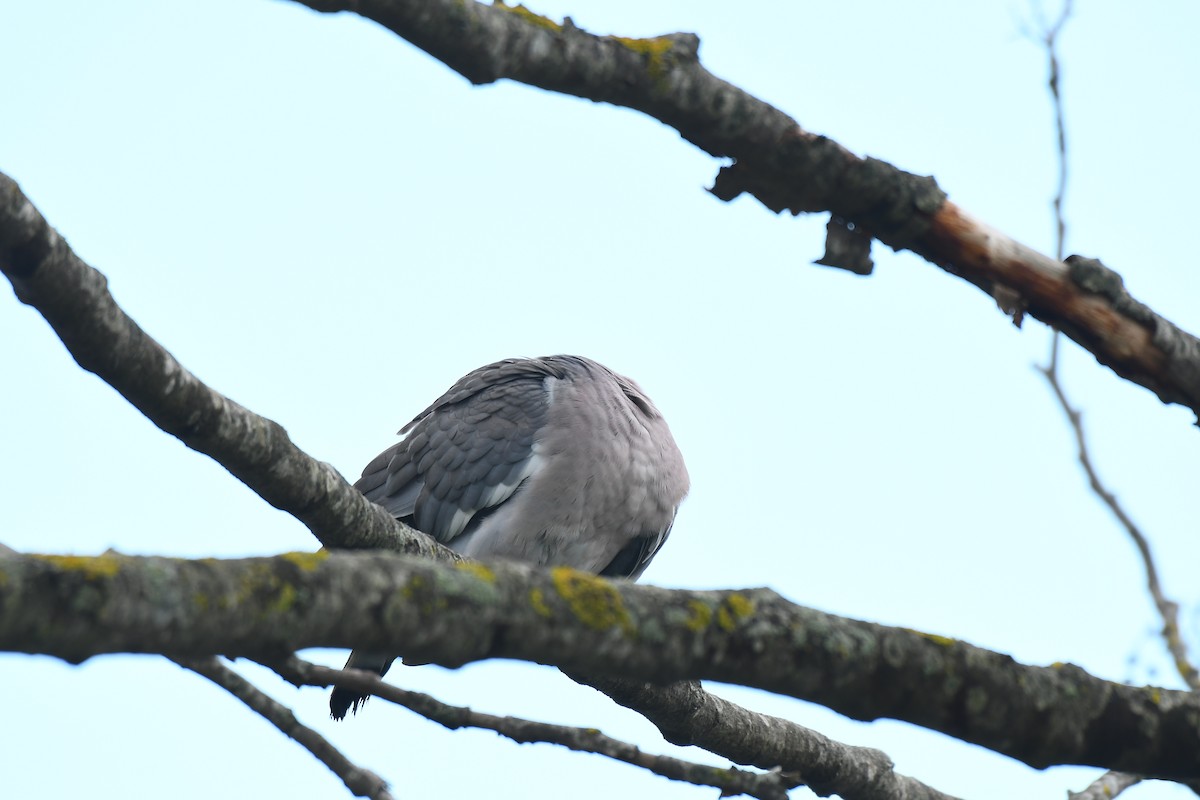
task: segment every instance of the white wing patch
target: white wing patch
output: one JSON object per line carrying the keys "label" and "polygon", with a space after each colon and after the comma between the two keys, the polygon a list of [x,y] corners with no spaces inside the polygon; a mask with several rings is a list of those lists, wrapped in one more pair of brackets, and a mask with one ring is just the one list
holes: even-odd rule
{"label": "white wing patch", "polygon": [[446,541],[450,541],[459,536],[476,512],[476,510],[471,510],[457,509],[449,522]]}
{"label": "white wing patch", "polygon": [[[479,508],[456,510],[449,523],[445,541],[450,541],[460,536],[470,522],[479,511],[499,505],[509,499],[517,490],[524,481],[540,469],[545,460],[536,453],[526,460],[522,468],[511,481],[498,484],[483,494]],[[456,548],[465,546],[466,540],[454,543]]]}
{"label": "white wing patch", "polygon": [[536,453],[536,444],[534,454],[529,457],[520,471],[510,482],[500,483],[484,494],[481,499],[482,508],[489,508],[507,500],[524,481],[540,469],[543,462],[542,457]]}

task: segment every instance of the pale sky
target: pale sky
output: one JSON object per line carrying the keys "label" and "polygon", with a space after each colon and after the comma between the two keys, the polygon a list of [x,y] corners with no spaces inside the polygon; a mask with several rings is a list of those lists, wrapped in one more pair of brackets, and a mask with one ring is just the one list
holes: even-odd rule
{"label": "pale sky", "polygon": [[[118,303],[205,382],[284,426],[299,445],[353,479],[399,428],[466,371],[503,356],[585,354],[637,379],[669,419],[694,481],[670,540],[642,580],[667,587],[771,587],[803,606],[959,638],[1036,665],[1069,660],[1104,678],[1181,687],[1155,635],[1158,625],[1132,545],[1087,490],[1061,413],[1034,367],[1048,352],[1049,332],[1032,320],[1018,331],[979,290],[912,256],[875,245],[876,275],[865,279],[809,264],[822,254],[823,217],[778,217],[747,197],[726,205],[705,192],[721,164],[644,115],[508,83],[478,89],[391,33],[352,15],[324,16],[283,1],[47,0],[0,5],[0,172],[10,174],[83,258],[106,274]],[[1026,2],[576,3],[544,0],[534,10],[594,32],[633,36],[695,31],[707,68],[854,150],[936,178],[957,204],[1027,244],[1052,253],[1053,132],[1043,52],[1021,32],[1031,15]],[[78,368],[39,316],[6,293],[1,316],[3,543],[23,551],[237,557],[317,547],[300,523],[270,508],[218,466],[159,431],[103,383]],[[1099,257],[1122,274],[1134,295],[1187,330],[1200,331],[1200,277],[1186,239],[1196,214],[1200,4],[1082,2],[1061,43],[1071,167],[1068,251]],[[0,797],[349,797],[340,780],[233,698],[158,657],[109,656],[75,668],[47,658],[0,656],[6,724],[0,728]],[[713,793],[547,745],[519,747],[486,732],[453,733],[377,700],[346,724],[329,722],[325,691],[296,691],[254,668],[241,670],[405,796],[517,798],[711,797]],[[1150,537],[1193,648],[1200,644],[1199,435],[1191,415],[1118,378],[1068,343],[1063,378],[1085,415],[1098,468]],[[972,800],[1063,797],[1100,774],[1092,768],[1035,769],[900,722],[856,723],[808,703],[720,685],[714,691],[757,710],[788,717],[847,743],[883,748],[903,773]],[[663,743],[648,722],[548,669],[494,662],[451,672],[433,666],[394,670],[398,684],[493,713],[596,727],[651,751],[707,758]],[[1129,790],[1131,800],[1193,797],[1189,791],[1158,782]],[[340,666],[341,651],[308,654]]]}

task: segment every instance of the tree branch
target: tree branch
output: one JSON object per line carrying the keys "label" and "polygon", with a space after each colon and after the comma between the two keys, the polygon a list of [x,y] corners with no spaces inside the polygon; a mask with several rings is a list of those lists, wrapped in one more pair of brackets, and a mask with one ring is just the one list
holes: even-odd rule
{"label": "tree branch", "polygon": [[1108,771],[1080,792],[1068,792],[1068,800],[1110,800],[1116,797],[1126,789],[1141,782],[1143,778],[1127,773]]}
{"label": "tree branch", "polygon": [[[1059,331],[1053,331],[1048,366],[1038,368],[1049,383],[1076,436],[1080,462],[1096,495],[1117,517],[1137,546],[1147,573],[1149,589],[1164,622],[1162,633],[1182,677],[1193,690],[1200,689],[1200,678],[1187,657],[1177,618],[1177,605],[1167,600],[1162,592],[1148,540],[1126,514],[1114,495],[1102,484],[1091,463],[1081,413],[1071,406],[1061,383],[1059,369]],[[1063,0],[1059,15],[1052,24],[1040,19],[1040,40],[1047,53],[1049,89],[1055,118],[1058,183],[1053,201],[1056,253],[1062,259],[1067,228],[1064,217],[1064,199],[1067,187],[1068,159],[1057,41],[1072,13],[1072,0]],[[1114,797],[1145,779],[1141,776],[1109,770],[1080,793],[1068,792],[1071,800]],[[1088,265],[1101,280],[1120,287],[1120,278],[1105,279],[1103,264]],[[1073,257],[1067,260],[1074,269],[1083,260]],[[1195,791],[1200,791],[1200,782],[1184,782]],[[1133,300],[1125,296],[1125,303]]]}
{"label": "tree branch", "polygon": [[424,534],[405,526],[353,489],[331,465],[316,460],[297,448],[280,425],[256,414],[205,385],[150,336],[115,303],[103,275],[80,260],[9,177],[0,173],[0,267],[21,301],[36,308],[50,324],[79,365],[103,379],[160,428],[193,449],[213,458],[270,504],[295,516],[327,547],[378,548],[448,560],[461,559]]}
{"label": "tree branch", "polygon": [[[240,454],[235,451],[232,457],[215,455],[210,450],[194,445],[185,438],[186,443],[212,455],[226,465],[236,475],[241,476],[239,470],[250,472],[257,470],[265,470],[267,465],[280,464],[284,465],[286,469],[298,468],[303,478],[300,482],[291,484],[291,486],[304,485],[305,489],[298,491],[288,486],[280,493],[276,495],[279,502],[270,498],[273,490],[270,486],[266,486],[266,493],[259,488],[264,485],[261,480],[251,474],[251,479],[259,481],[258,485],[247,480],[247,482],[274,505],[289,510],[299,508],[303,514],[315,507],[318,513],[323,511],[327,503],[327,499],[325,495],[330,494],[340,500],[344,498],[346,486],[339,476],[333,482],[326,480],[328,476],[323,474],[323,471],[334,472],[327,466],[314,461],[310,464],[302,461],[294,465],[290,465],[288,460],[281,461],[274,456],[265,458],[261,457],[261,452],[251,454],[252,457],[257,456],[259,460],[255,463],[238,463],[239,456],[245,456],[245,452]],[[0,209],[0,264],[8,274],[11,263],[19,267],[27,266],[32,263],[32,271],[37,272],[41,266],[41,257],[48,254],[37,252],[42,244],[49,244],[48,251],[57,248],[61,242],[53,231],[38,217],[36,222],[40,223],[44,230],[35,231],[36,234],[44,234],[44,241],[40,242],[36,241],[37,235],[25,238],[11,236],[11,229],[5,229],[12,219],[4,219],[4,212]],[[364,546],[385,546],[398,547],[398,549],[412,549],[412,545],[405,540],[402,536],[398,539],[385,533],[381,538],[381,541],[369,541],[372,537],[372,527],[376,521],[369,518],[374,512],[368,510],[368,525],[361,524],[363,520],[349,520],[344,517],[336,520],[330,529],[321,524],[314,528],[314,532],[324,541],[328,538],[327,544],[334,546],[340,544],[344,546],[352,546],[346,542],[355,543],[360,543]],[[765,183],[762,187],[750,185],[756,177],[756,172],[767,172],[760,166],[752,163],[752,159],[747,156],[739,155],[739,166],[750,164],[745,171],[731,171],[723,174],[724,185],[719,179],[717,189],[722,189],[722,184],[725,190],[732,191],[737,188],[737,184],[741,182],[746,184],[741,190],[749,190],[761,195],[765,194],[769,196],[771,187]],[[244,432],[238,436],[230,437],[218,437],[226,445],[236,445],[239,438],[255,440],[259,442],[265,442],[269,445],[268,449],[288,457],[292,455],[289,449],[294,449],[284,432],[277,426],[270,428],[275,424],[270,422],[265,430],[260,430],[251,425],[251,430],[255,431],[254,436],[246,437]],[[164,378],[169,382],[179,380],[181,375],[184,384],[194,381],[193,377],[182,371],[169,355],[162,351],[166,358],[152,359],[146,362],[145,366],[165,366],[161,374],[152,370],[148,373],[149,377],[158,376]],[[662,44],[662,39],[643,42],[638,40],[627,40],[622,44],[632,50],[643,48],[641,53],[644,63],[654,67],[655,54],[651,49],[645,49],[647,45]],[[879,237],[897,246],[907,246],[902,244],[903,236],[896,234],[887,218],[889,214],[883,214],[884,219],[872,228],[882,232]],[[144,343],[138,338],[149,340],[126,316],[124,319],[137,335],[130,337],[124,336],[131,331],[127,326],[122,325],[116,326],[112,329],[122,337],[119,341],[133,340],[136,345]],[[920,198],[914,201],[913,206],[922,206],[926,204],[924,199],[931,195],[928,191],[928,186],[923,193],[919,182],[913,185],[918,187],[910,191],[906,190],[906,198]],[[245,410],[217,394],[220,403],[225,404],[218,415],[218,419],[229,412],[244,412]],[[68,314],[61,314],[62,308],[57,309],[59,316],[59,323],[69,330],[71,321]],[[103,287],[103,278],[100,278],[100,292],[93,293],[101,300],[106,300],[111,303],[111,299]],[[18,290],[18,295],[25,299],[21,294],[22,288],[20,283],[31,276],[25,273],[14,280],[14,287]],[[1140,323],[1144,329],[1148,327],[1158,334],[1160,326],[1152,320],[1149,325],[1143,320],[1132,320]],[[788,194],[800,191],[794,186],[790,185],[782,188],[780,196],[786,198]],[[126,373],[124,378],[117,378],[128,382],[136,383],[137,376],[135,370]],[[977,275],[964,269],[963,274],[968,279],[983,285]],[[169,430],[154,417],[153,408],[149,411],[136,402],[134,403],[165,429]],[[74,344],[79,344],[78,339],[87,337],[81,335],[78,329],[63,337],[65,342],[71,336],[75,336],[77,340]],[[7,187],[0,183],[0,201],[8,201]],[[1174,368],[1173,364],[1179,359],[1169,353],[1166,367],[1168,371]],[[23,207],[16,208],[18,217],[24,216],[27,210],[32,210],[32,205],[27,208]],[[181,438],[190,433],[186,419],[183,429],[184,435],[177,434]],[[795,210],[811,210],[788,204],[783,207]],[[802,138],[807,137],[812,140],[819,141],[819,137],[814,137],[801,131]],[[84,358],[72,350],[77,359],[82,364],[86,366]],[[873,168],[879,168],[879,162],[861,162],[865,164],[873,164]],[[932,222],[928,230],[936,233],[937,227]],[[54,281],[46,281],[42,288],[46,288],[53,285]],[[1039,278],[1035,270],[1031,279],[1036,283]],[[1144,346],[1144,342],[1136,342],[1135,350]],[[926,233],[914,237],[918,243]],[[1169,384],[1174,379],[1163,379],[1164,385]],[[226,458],[235,463],[236,466],[231,466],[226,462]],[[872,213],[871,208],[861,213],[865,215]],[[26,258],[32,254],[37,257],[30,261]],[[77,285],[82,286],[86,285],[89,281],[82,281]],[[389,520],[383,523],[385,529],[392,526],[388,525]],[[267,422],[254,416],[253,421]],[[362,536],[362,531],[366,531],[366,535],[362,539],[355,538]],[[1121,337],[1115,334],[1115,341],[1119,342]],[[799,173],[792,169],[792,174],[803,174],[803,170]],[[1195,404],[1188,400],[1188,404],[1195,408]],[[313,524],[301,516],[312,528]],[[1158,318],[1164,326],[1170,325]],[[333,490],[328,489],[331,482],[334,486]],[[0,202],[0,205],[8,206],[7,202]],[[1061,269],[1061,265],[1055,264],[1055,268]],[[934,215],[933,220],[937,221],[937,215]],[[1118,316],[1123,312],[1117,309]],[[18,272],[19,269],[14,268],[13,272]],[[947,204],[942,206],[943,211],[946,207]],[[949,267],[953,271],[957,270],[953,267]],[[211,430],[203,433],[211,434]],[[197,438],[203,440],[204,435]],[[1120,352],[1119,346],[1115,351]],[[73,253],[69,257],[74,259]],[[862,220],[867,217],[858,217]],[[86,352],[86,347],[81,348]],[[46,318],[50,320],[50,314]],[[56,330],[60,329],[56,324]],[[97,372],[103,377],[103,373]],[[282,447],[276,447],[282,443]],[[69,347],[73,344],[68,342]],[[101,347],[107,346],[102,343]],[[50,322],[55,325],[54,320]],[[61,246],[65,249],[65,245]]]}
{"label": "tree branch", "polygon": [[205,677],[225,689],[270,722],[283,733],[301,745],[339,777],[354,794],[376,800],[392,800],[387,783],[374,773],[356,766],[316,731],[300,723],[291,710],[266,695],[215,657],[171,659],[179,665]]}
{"label": "tree branch", "polygon": [[508,716],[501,717],[443,703],[426,694],[407,690],[385,682],[376,673],[360,670],[336,670],[294,658],[278,664],[264,664],[295,685],[336,686],[375,696],[404,707],[451,730],[469,727],[488,729],[519,743],[543,743],[556,744],[575,751],[595,753],[647,770],[668,779],[721,789],[721,797],[745,794],[765,800],[784,800],[787,796],[787,791],[799,784],[794,780],[787,780],[781,772],[754,773],[732,768],[724,769],[645,752],[630,744],[608,737],[596,729],[550,724]]}
{"label": "tree branch", "polygon": [[[364,500],[327,465],[313,459],[292,444],[280,426],[245,409],[201,383],[123,313],[107,291],[104,277],[77,258],[10,179],[0,174],[0,268],[9,276],[19,297],[38,308],[51,323],[77,361],[116,388],[161,428],[218,461],[265,499],[307,523],[319,540],[331,547],[377,547],[447,559],[458,557],[418,532],[410,532]],[[737,761],[749,742],[732,724],[732,720],[761,717],[722,699],[723,717],[703,720],[703,728],[693,727],[699,718],[676,718],[676,735],[706,746],[711,751]],[[646,685],[638,694],[638,702],[648,703],[661,720],[672,691]],[[813,786],[825,779],[834,788],[855,783],[835,766],[816,770]],[[769,768],[780,762],[800,764],[801,757],[787,750],[772,762],[775,749],[767,746],[759,752],[770,762],[744,761]],[[804,730],[785,721],[772,719],[772,730]],[[902,783],[898,788],[918,793],[881,796],[924,797],[920,783],[915,790]],[[815,754],[827,753],[825,743],[817,739]],[[192,414],[190,403],[198,403],[204,411]],[[841,761],[857,763],[851,751]],[[620,701],[636,710],[636,704],[628,698]]]}
{"label": "tree branch", "polygon": [[1162,588],[1148,538],[1127,513],[1116,496],[1102,482],[1091,460],[1080,411],[1072,406],[1061,384],[1057,371],[1057,360],[1052,358],[1050,366],[1038,368],[1048,381],[1075,435],[1079,462],[1087,476],[1091,490],[1111,512],[1133,541],[1140,555],[1146,574],[1147,587],[1163,622],[1162,635],[1179,674],[1192,690],[1200,692],[1200,673],[1190,660],[1178,621],[1178,604],[1166,597]]}
{"label": "tree branch", "polygon": [[[1061,383],[1059,372],[1058,336],[1055,332],[1052,342],[1048,366],[1038,368],[1048,382],[1075,435],[1079,462],[1088,478],[1092,491],[1110,510],[1133,541],[1141,557],[1147,577],[1147,586],[1163,622],[1162,634],[1179,674],[1192,690],[1200,692],[1200,674],[1189,659],[1178,621],[1178,605],[1166,597],[1162,589],[1149,541],[1120,504],[1115,495],[1103,484],[1091,460],[1081,412],[1072,406]],[[1067,147],[1062,102],[1060,70],[1057,54],[1058,37],[1072,12],[1072,0],[1064,0],[1059,17],[1052,25],[1043,25],[1042,42],[1048,54],[1049,77],[1048,82],[1055,112],[1059,182],[1053,205],[1056,222],[1056,248],[1061,257],[1064,247],[1066,227],[1063,215],[1063,204],[1067,181]],[[1112,283],[1104,274],[1105,267],[1097,262],[1090,264],[1076,257],[1068,260],[1073,268],[1089,269],[1098,281]]]}
{"label": "tree branch", "polygon": [[1163,402],[1184,404],[1200,415],[1200,341],[1158,315],[1132,316],[1123,304],[1079,284],[1061,261],[1045,256],[977,220],[948,200],[933,180],[908,174],[880,160],[859,158],[829,138],[802,130],[792,117],[709,73],[698,61],[699,38],[692,34],[678,33],[648,39],[596,36],[580,30],[568,18],[560,24],[523,8],[458,0],[295,0],[320,12],[351,11],[382,24],[478,85],[507,78],[541,88],[635,109],[674,127],[686,139],[712,155],[737,160],[721,170],[711,192],[726,201],[748,191],[773,211],[809,212],[828,211],[896,249],[906,248],[994,295],[999,289],[1017,293],[1027,313],[1063,331],[1120,376],[1153,390]]}
{"label": "tree branch", "polygon": [[658,683],[691,678],[737,683],[816,702],[859,720],[887,717],[908,721],[998,751],[1038,768],[1065,763],[1084,764],[1172,779],[1200,778],[1200,696],[1184,692],[1126,686],[1101,680],[1072,665],[1036,667],[954,640],[842,618],[793,605],[769,590],[688,592],[609,581],[561,567],[546,572],[511,563],[449,565],[391,554],[338,553],[221,561],[131,557],[19,556],[0,560],[0,649],[49,654],[75,661],[109,652],[161,652],[177,657],[225,653],[277,660],[305,647],[354,647],[397,653],[452,667],[491,657],[518,658],[580,672],[622,676]]}
{"label": "tree branch", "polygon": [[1042,23],[1041,41],[1047,53],[1048,67],[1047,85],[1050,92],[1054,111],[1058,164],[1057,187],[1052,203],[1055,218],[1056,236],[1055,258],[1063,261],[1066,229],[1064,210],[1065,195],[1068,181],[1067,141],[1061,89],[1061,73],[1057,49],[1058,39],[1072,13],[1072,0],[1064,0],[1058,18],[1052,23]]}
{"label": "tree branch", "polygon": [[748,710],[704,690],[698,681],[683,681],[661,686],[624,679],[569,675],[574,680],[598,689],[616,702],[638,712],[658,727],[665,739],[679,746],[693,745],[720,754],[736,762],[766,768],[777,767],[800,776],[806,786],[820,796],[838,795],[846,800],[952,800],[956,799],[905,775],[895,772],[892,760],[880,750],[843,744],[786,719]]}

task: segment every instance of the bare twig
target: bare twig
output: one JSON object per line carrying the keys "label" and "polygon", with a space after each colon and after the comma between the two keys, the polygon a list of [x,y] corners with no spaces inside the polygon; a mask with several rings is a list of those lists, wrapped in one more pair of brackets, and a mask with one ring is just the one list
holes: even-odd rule
{"label": "bare twig", "polygon": [[215,657],[184,659],[172,659],[176,663],[205,677],[225,689],[274,725],[283,733],[297,742],[338,776],[354,794],[374,800],[392,800],[387,783],[373,772],[356,766],[316,731],[300,723],[290,709],[266,695]]}
{"label": "bare twig", "polygon": [[[1163,621],[1163,636],[1181,675],[1192,689],[1200,688],[1200,678],[1188,660],[1185,645],[1180,634],[1176,604],[1168,600],[1162,592],[1148,541],[1118,502],[1114,494],[1103,485],[1091,462],[1081,413],[1070,404],[1059,378],[1059,352],[1061,333],[1056,329],[1052,333],[1048,365],[1039,369],[1047,379],[1075,434],[1080,461],[1093,491],[1111,510],[1136,544],[1145,566],[1149,588]],[[1059,16],[1053,23],[1042,22],[1041,41],[1048,58],[1048,86],[1054,110],[1058,167],[1058,181],[1053,203],[1055,222],[1055,252],[1059,261],[1064,258],[1066,230],[1064,204],[1068,175],[1068,160],[1058,48],[1059,37],[1072,12],[1072,0],[1063,0]],[[1069,800],[1108,800],[1144,780],[1142,776],[1109,770],[1080,793],[1068,792]]]}
{"label": "bare twig", "polygon": [[892,760],[880,750],[838,742],[792,721],[747,709],[706,691],[698,681],[682,681],[662,686],[623,678],[568,675],[575,681],[596,688],[620,704],[639,712],[655,725],[667,740],[679,746],[697,746],[739,762],[764,767],[780,766],[786,773],[796,773],[813,792],[822,796],[838,795],[846,800],[956,800],[951,796],[895,770]]}
{"label": "bare twig", "polygon": [[[1064,213],[1064,202],[1068,176],[1067,144],[1060,81],[1060,72],[1057,46],[1059,36],[1072,11],[1072,0],[1064,0],[1059,18],[1052,24],[1043,23],[1042,42],[1048,56],[1048,86],[1051,96],[1055,118],[1058,161],[1058,181],[1053,203],[1056,227],[1055,254],[1057,260],[1062,261],[1066,255],[1064,251],[1066,229]],[[1051,364],[1056,365],[1061,336],[1060,332],[1057,327],[1052,329],[1051,348]]]}
{"label": "bare twig", "polygon": [[[1078,459],[1088,478],[1091,489],[1111,511],[1135,543],[1145,567],[1148,588],[1163,622],[1162,635],[1179,673],[1191,689],[1200,691],[1200,674],[1190,661],[1178,621],[1178,605],[1166,597],[1162,589],[1148,539],[1133,521],[1114,495],[1101,481],[1091,461],[1081,414],[1070,402],[1061,383],[1059,372],[1059,333],[1057,329],[1053,334],[1048,366],[1038,368],[1048,381],[1075,434],[1078,450]],[[1041,37],[1047,53],[1049,74],[1048,84],[1055,112],[1057,151],[1059,166],[1057,191],[1053,203],[1056,222],[1056,252],[1059,258],[1063,257],[1066,229],[1063,213],[1063,205],[1067,182],[1067,148],[1061,90],[1061,74],[1057,51],[1058,38],[1072,11],[1072,0],[1064,0],[1060,15],[1052,24],[1045,25]]]}
{"label": "bare twig", "polygon": [[[1054,109],[1057,139],[1058,163],[1058,179],[1056,192],[1053,202],[1056,224],[1056,259],[1063,261],[1066,228],[1063,209],[1068,175],[1068,161],[1066,153],[1066,136],[1060,80],[1060,72],[1057,47],[1059,36],[1072,13],[1072,0],[1064,0],[1059,16],[1055,22],[1044,27],[1042,41],[1047,53],[1049,70],[1048,85]],[[1057,330],[1054,335],[1057,340]]]}
{"label": "bare twig", "polygon": [[[731,736],[741,735],[741,749],[727,755],[742,764],[755,763],[762,767],[762,748],[776,739],[781,749],[773,754],[770,771],[761,773],[716,768],[647,753],[595,731],[491,715],[445,704],[427,695],[398,688],[367,671],[329,669],[293,657],[282,663],[262,663],[296,685],[341,686],[392,701],[448,728],[477,727],[491,730],[519,742],[544,742],[611,757],[674,780],[721,788],[723,797],[742,793],[754,797],[782,797],[789,788],[804,784],[822,796],[836,794],[849,800],[957,800],[912,778],[894,772],[891,760],[879,750],[845,745],[789,721],[753,712],[705,692],[696,681],[661,687],[636,682],[589,677],[585,683],[638,710],[662,729],[662,720],[701,717],[704,724],[689,727],[681,741],[676,728],[668,738],[676,744],[695,745],[720,755],[730,750],[729,744],[694,739],[700,729],[710,735],[723,729]],[[772,727],[771,736],[746,735],[748,731]]]}
{"label": "bare twig", "polygon": [[635,746],[608,736],[595,729],[551,724],[509,716],[502,717],[444,703],[426,694],[400,688],[367,671],[331,669],[296,658],[279,664],[263,663],[295,685],[336,686],[372,695],[405,707],[417,714],[452,730],[469,727],[491,730],[518,743],[545,743],[559,745],[575,751],[594,753],[645,769],[668,779],[721,789],[721,796],[747,795],[765,800],[782,800],[799,782],[780,772],[755,773],[735,768],[720,768],[644,752]]}
{"label": "bare twig", "polygon": [[[1058,170],[1058,181],[1052,204],[1055,220],[1055,256],[1058,261],[1064,260],[1066,227],[1064,213],[1064,203],[1068,174],[1067,142],[1060,81],[1061,77],[1058,55],[1058,37],[1071,13],[1072,0],[1064,0],[1058,19],[1050,24],[1041,16],[1041,6],[1035,6],[1040,29],[1038,33],[1042,45],[1047,53],[1048,67],[1048,88],[1050,92],[1055,121]],[[1050,369],[1057,369],[1061,333],[1057,327],[1052,327],[1050,362]]]}
{"label": "bare twig", "polygon": [[1163,591],[1148,539],[1128,514],[1115,496],[1101,481],[1091,461],[1080,412],[1070,404],[1061,384],[1057,370],[1057,362],[1052,353],[1050,366],[1037,368],[1047,379],[1074,432],[1078,449],[1078,459],[1088,478],[1091,489],[1110,510],[1132,539],[1140,554],[1146,571],[1147,587],[1163,621],[1162,636],[1182,678],[1192,690],[1200,691],[1200,674],[1190,661],[1178,620],[1178,605],[1166,597]]}

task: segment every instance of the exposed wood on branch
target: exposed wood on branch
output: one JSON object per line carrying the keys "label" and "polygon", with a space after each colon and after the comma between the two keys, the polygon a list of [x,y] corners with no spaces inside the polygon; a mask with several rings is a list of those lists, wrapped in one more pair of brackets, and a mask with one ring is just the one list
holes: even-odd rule
{"label": "exposed wood on branch", "polygon": [[[1149,388],[1165,402],[1185,405],[1200,415],[1200,340],[1144,307],[1120,287],[1110,292],[1079,281],[1074,271],[978,221],[949,201],[932,179],[911,175],[883,161],[857,156],[829,138],[803,130],[792,117],[708,72],[699,61],[699,39],[694,34],[677,33],[644,40],[592,35],[565,19],[561,24],[519,6],[487,5],[467,0],[295,0],[322,12],[352,11],[382,24],[478,85],[509,79],[553,91],[636,109],[678,130],[683,137],[714,156],[736,160],[721,170],[711,191],[725,201],[747,191],[773,211],[808,212],[828,211],[892,247],[910,249],[995,296],[1018,295],[1013,307],[1061,330],[1121,377]],[[853,262],[861,272],[868,269],[860,254]]]}

